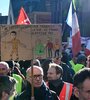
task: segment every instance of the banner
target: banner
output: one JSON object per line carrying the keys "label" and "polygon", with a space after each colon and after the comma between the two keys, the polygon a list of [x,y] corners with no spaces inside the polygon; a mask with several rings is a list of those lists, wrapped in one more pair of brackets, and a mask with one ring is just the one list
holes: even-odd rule
{"label": "banner", "polygon": [[[1,25],[0,27],[1,31],[0,29],[1,37],[1,60],[28,60],[36,58],[40,58],[43,59],[49,57],[48,51],[48,47],[47,45],[48,41],[51,41],[54,46],[54,44],[57,40],[59,44],[61,46],[61,25],[59,24],[44,25],[38,24],[40,25],[19,25],[21,26],[15,25]],[[52,48],[52,56],[50,57],[54,57],[54,48]],[[60,46],[60,50],[61,50],[61,48]]]}

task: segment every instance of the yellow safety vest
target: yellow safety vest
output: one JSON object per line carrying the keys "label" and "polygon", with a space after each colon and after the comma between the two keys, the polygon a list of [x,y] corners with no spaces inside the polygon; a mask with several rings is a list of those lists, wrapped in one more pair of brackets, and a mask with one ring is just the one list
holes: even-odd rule
{"label": "yellow safety vest", "polygon": [[17,80],[16,86],[16,90],[17,94],[20,93],[21,93],[22,87],[22,77],[20,75],[14,74],[13,73],[13,77]]}

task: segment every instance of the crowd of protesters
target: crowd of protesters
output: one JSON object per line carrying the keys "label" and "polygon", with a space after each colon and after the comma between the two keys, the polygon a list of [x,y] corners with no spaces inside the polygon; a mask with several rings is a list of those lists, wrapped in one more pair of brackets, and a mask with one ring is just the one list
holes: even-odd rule
{"label": "crowd of protesters", "polygon": [[[62,56],[60,57],[58,56],[54,58],[43,59],[43,60],[36,59],[32,61],[21,61],[17,62],[13,61],[1,61],[0,64],[0,100],[89,100],[90,98],[90,55],[88,56],[86,56],[84,50],[80,51],[76,56],[72,57],[71,51],[66,49],[64,51],[63,49]],[[29,66],[26,66],[27,65]]]}

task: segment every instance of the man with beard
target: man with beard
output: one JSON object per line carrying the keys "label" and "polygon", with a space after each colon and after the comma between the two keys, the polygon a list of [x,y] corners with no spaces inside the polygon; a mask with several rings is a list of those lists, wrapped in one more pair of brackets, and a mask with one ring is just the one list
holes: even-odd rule
{"label": "man with beard", "polygon": [[47,84],[51,90],[55,91],[59,97],[60,99],[61,100],[70,100],[72,93],[72,91],[73,85],[70,83],[65,82],[62,80],[63,70],[61,66],[55,63],[51,63],[50,62],[49,67],[47,74],[48,81]]}

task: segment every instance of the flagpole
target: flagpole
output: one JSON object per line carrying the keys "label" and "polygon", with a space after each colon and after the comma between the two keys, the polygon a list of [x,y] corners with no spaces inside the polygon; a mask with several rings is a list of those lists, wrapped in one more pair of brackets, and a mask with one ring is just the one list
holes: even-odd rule
{"label": "flagpole", "polygon": [[35,100],[34,95],[34,84],[33,79],[34,81],[33,72],[33,59],[31,59],[31,74],[32,78],[31,91],[31,100]]}
{"label": "flagpole", "polygon": [[31,72],[32,78],[31,91],[31,100],[35,100],[34,95],[34,84],[33,79],[34,81],[33,70],[33,64],[34,56],[33,52],[32,39],[32,30],[31,33],[31,46],[32,50],[31,48],[32,52],[31,50],[32,54],[31,65]]}
{"label": "flagpole", "polygon": [[[28,16],[27,15],[23,7],[21,7],[18,18],[16,24],[19,25],[30,25],[31,23]],[[33,54],[32,41],[31,41],[31,45],[32,51],[31,50],[32,54],[31,65],[31,74],[32,78],[31,91],[31,100],[35,100],[34,97],[34,90],[33,77],[34,79],[33,74]],[[31,40],[32,40],[32,33],[31,35]]]}

